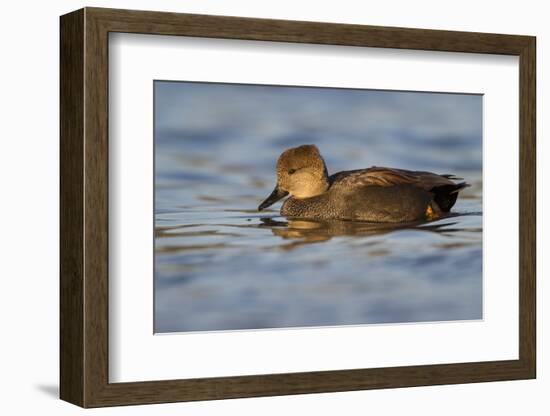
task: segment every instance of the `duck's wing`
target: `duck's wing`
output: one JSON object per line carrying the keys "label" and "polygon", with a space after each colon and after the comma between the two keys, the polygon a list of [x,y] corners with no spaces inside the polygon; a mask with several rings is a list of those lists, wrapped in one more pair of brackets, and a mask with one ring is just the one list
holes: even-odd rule
{"label": "duck's wing", "polygon": [[332,186],[339,187],[344,187],[350,189],[360,186],[389,186],[409,184],[416,186],[429,191],[440,186],[451,185],[456,185],[455,180],[462,179],[449,174],[440,175],[431,172],[419,171],[412,171],[400,169],[381,167],[372,167],[365,169],[340,172],[333,175],[328,179]]}

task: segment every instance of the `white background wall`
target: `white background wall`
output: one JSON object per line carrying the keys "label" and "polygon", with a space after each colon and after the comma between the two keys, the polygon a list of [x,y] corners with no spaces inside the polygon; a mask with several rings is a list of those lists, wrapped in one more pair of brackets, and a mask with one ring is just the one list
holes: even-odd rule
{"label": "white background wall", "polygon": [[515,414],[543,415],[549,413],[550,363],[544,354],[549,332],[542,329],[549,312],[543,303],[550,298],[544,276],[548,263],[543,257],[543,245],[550,236],[549,222],[542,219],[542,212],[549,209],[548,194],[541,193],[550,171],[541,165],[550,162],[550,147],[544,140],[545,103],[550,100],[548,78],[550,50],[550,28],[545,1],[463,1],[457,2],[425,1],[312,1],[284,0],[272,1],[234,0],[222,2],[213,0],[174,1],[162,0],[88,1],[53,0],[46,2],[4,2],[0,18],[1,41],[0,82],[0,166],[2,194],[0,205],[0,268],[0,318],[2,333],[0,348],[0,408],[3,414],[78,414],[84,410],[58,400],[58,133],[59,43],[58,16],[84,6],[94,6],[272,18],[537,35],[538,46],[538,160],[539,170],[538,267],[539,359],[538,380],[310,395],[90,410],[87,414],[179,414],[205,415],[210,414],[358,414],[410,414],[414,415]]}

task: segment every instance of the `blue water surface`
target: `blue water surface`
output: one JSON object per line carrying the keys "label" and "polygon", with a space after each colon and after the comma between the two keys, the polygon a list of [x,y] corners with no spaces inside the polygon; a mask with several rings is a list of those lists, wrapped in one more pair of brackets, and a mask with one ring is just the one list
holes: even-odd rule
{"label": "blue water surface", "polygon": [[[482,319],[482,97],[478,95],[265,86],[155,81],[155,93],[155,332],[202,331]],[[473,185],[462,192],[449,218],[409,227],[390,227],[365,223],[289,221],[278,213],[279,203],[260,213],[255,208],[275,187],[275,163],[281,151],[302,144],[317,144],[331,173],[376,165],[457,174]]]}

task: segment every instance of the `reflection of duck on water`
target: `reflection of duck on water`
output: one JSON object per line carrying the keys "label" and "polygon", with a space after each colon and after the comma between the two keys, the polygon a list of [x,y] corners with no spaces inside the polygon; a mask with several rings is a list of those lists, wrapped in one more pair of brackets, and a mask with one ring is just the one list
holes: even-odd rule
{"label": "reflection of duck on water", "polygon": [[399,230],[410,229],[421,231],[440,233],[447,233],[457,231],[462,231],[461,229],[451,228],[458,223],[454,222],[434,223],[428,224],[424,221],[397,224],[393,223],[374,223],[354,221],[328,220],[300,220],[278,221],[271,218],[261,218],[262,223],[260,227],[270,228],[273,234],[284,239],[297,240],[293,245],[298,245],[321,242],[329,240],[333,237],[344,236],[354,236],[359,237],[381,235]]}
{"label": "reflection of duck on water", "polygon": [[448,213],[456,201],[459,192],[469,185],[464,182],[456,183],[457,178],[452,175],[440,175],[429,172],[377,167],[341,172],[328,176],[326,165],[315,145],[303,145],[298,147],[289,149],[282,153],[277,163],[277,185],[269,197],[258,206],[260,211],[288,195],[290,196],[283,204],[280,214],[292,218],[337,219],[366,221],[382,223],[398,223],[437,219]]}

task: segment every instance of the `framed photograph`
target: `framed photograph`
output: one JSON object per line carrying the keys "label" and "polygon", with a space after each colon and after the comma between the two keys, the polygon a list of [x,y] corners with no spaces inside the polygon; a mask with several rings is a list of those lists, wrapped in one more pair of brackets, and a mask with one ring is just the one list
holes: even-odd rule
{"label": "framed photograph", "polygon": [[525,379],[536,377],[535,290],[535,109],[535,37],[525,36],[89,8],[61,16],[61,213],[60,398],[83,407],[92,407]]}

